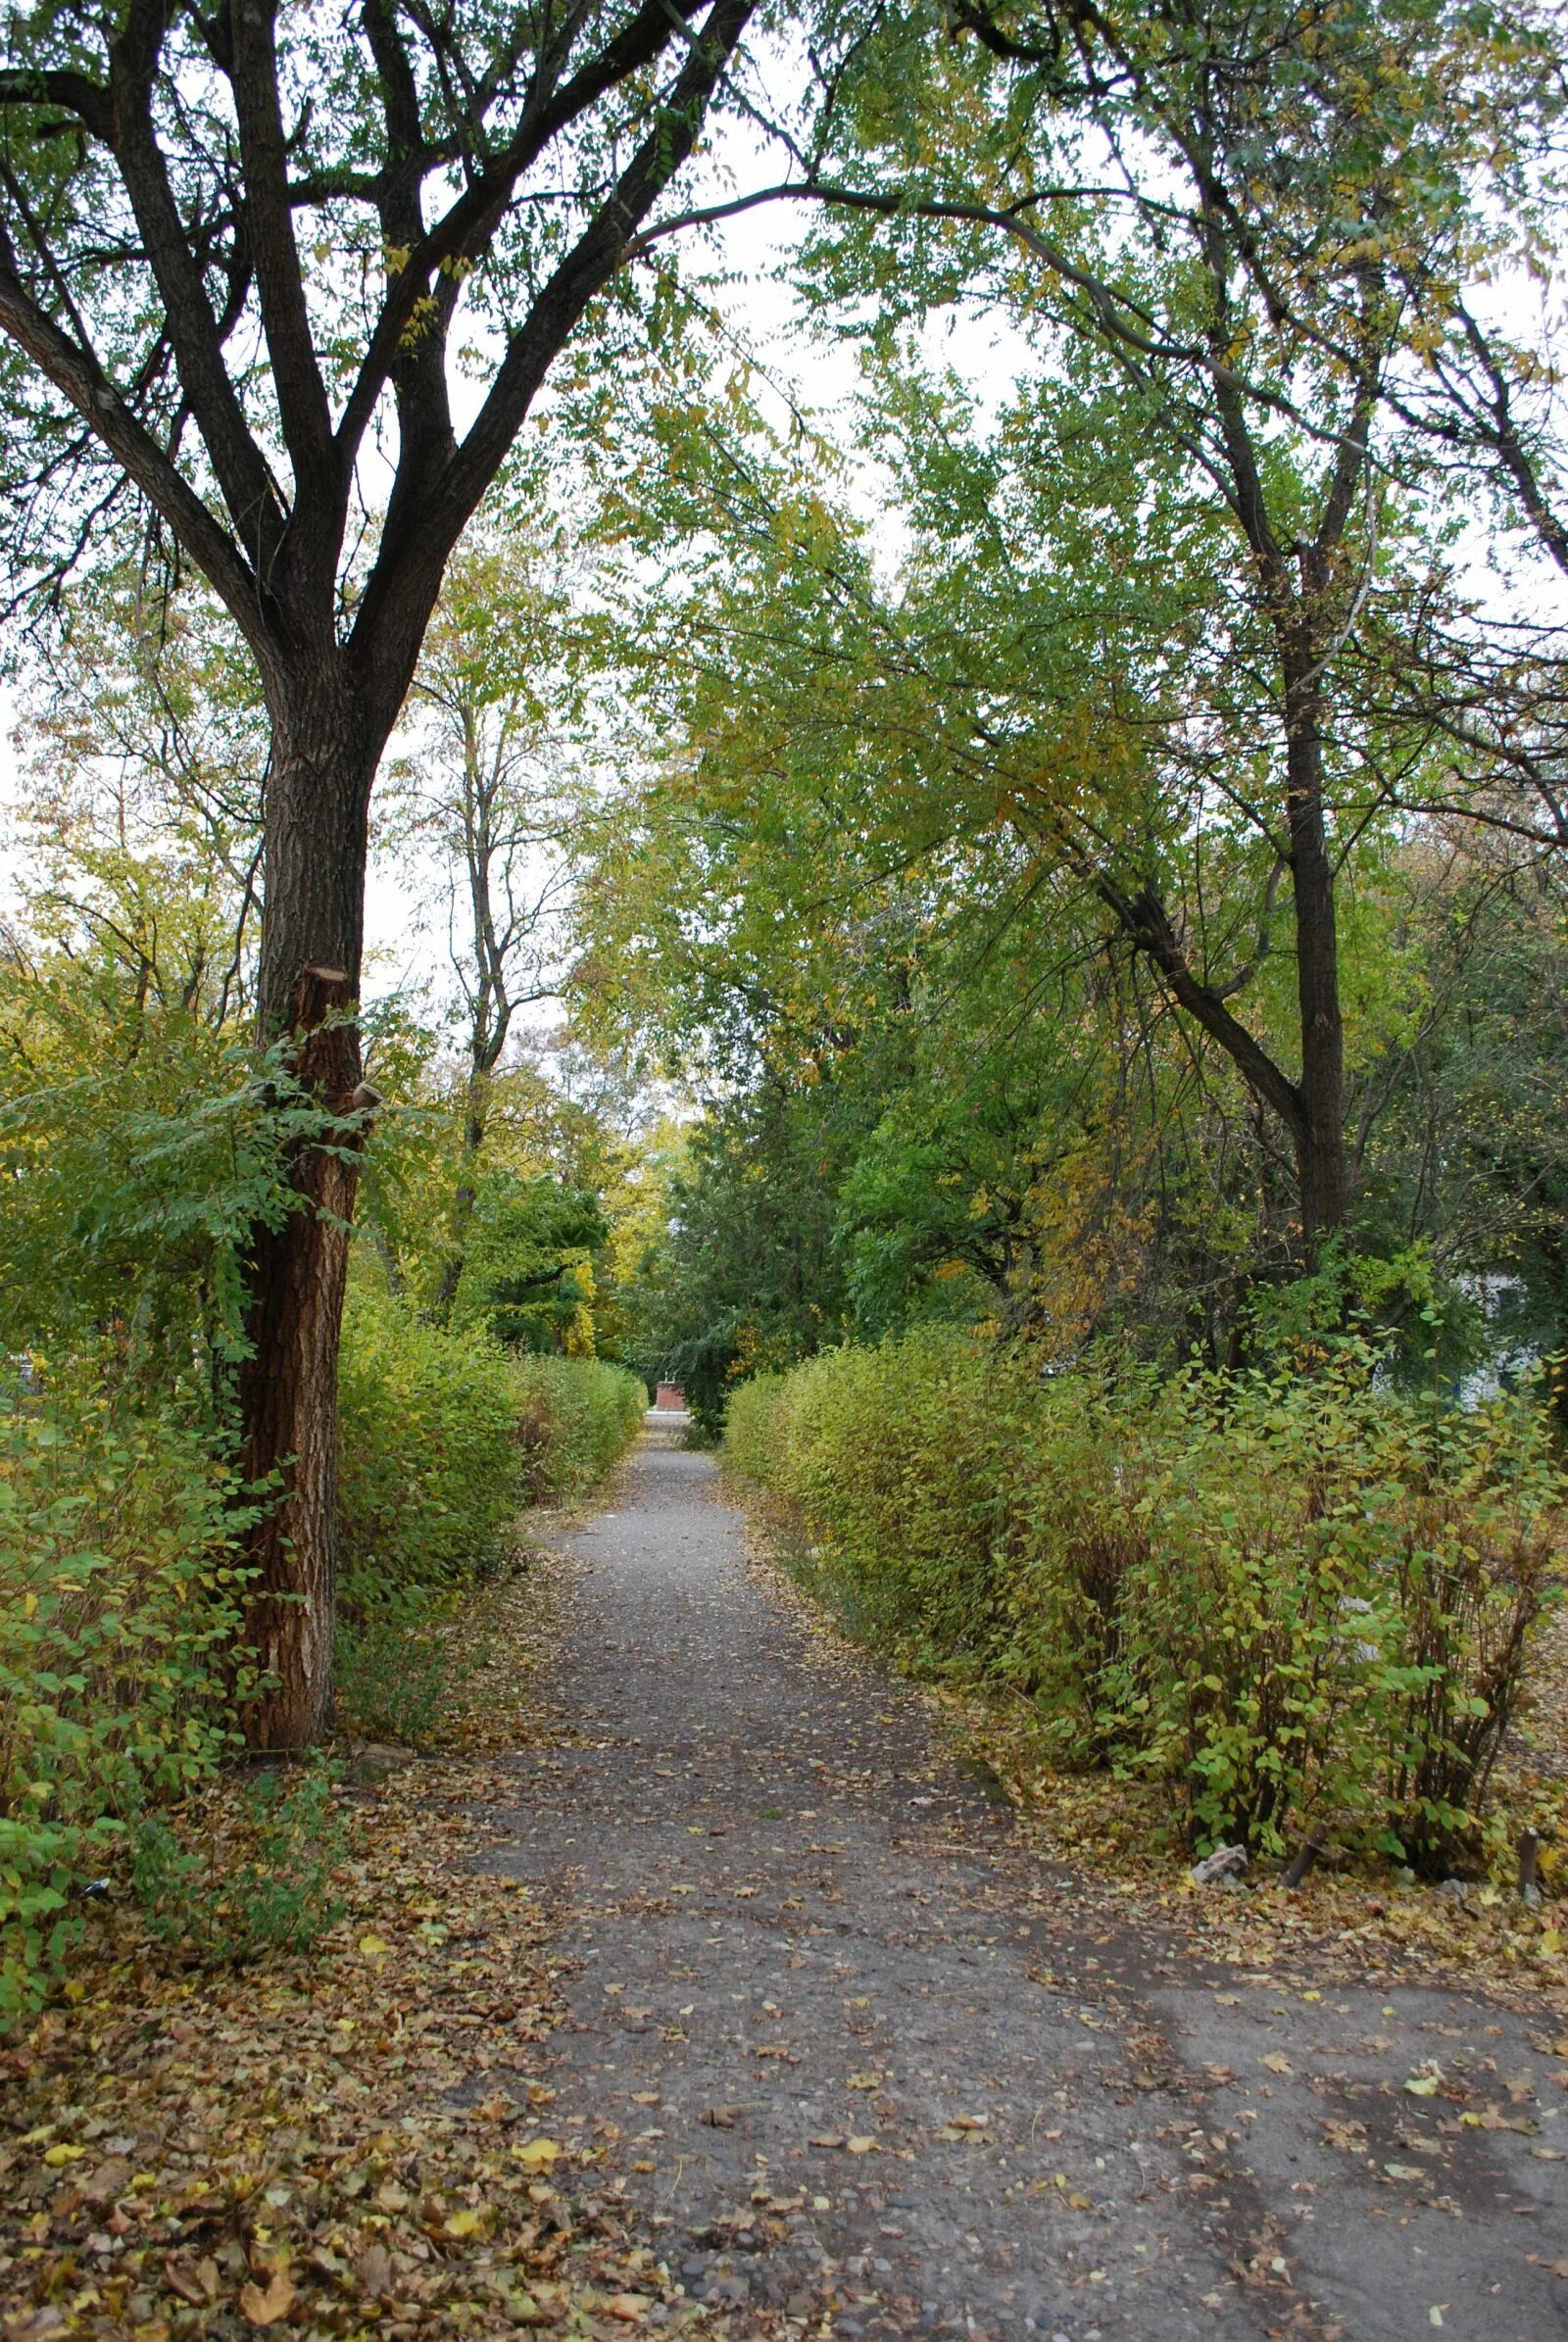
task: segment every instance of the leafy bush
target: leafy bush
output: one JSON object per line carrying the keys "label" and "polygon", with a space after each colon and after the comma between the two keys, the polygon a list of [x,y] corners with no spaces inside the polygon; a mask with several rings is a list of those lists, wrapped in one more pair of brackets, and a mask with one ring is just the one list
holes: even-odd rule
{"label": "leafy bush", "polygon": [[593,1486],[620,1459],[642,1424],[648,1398],[642,1380],[624,1368],[596,1360],[536,1356],[516,1358],[512,1369],[522,1399],[515,1435],[526,1500],[534,1504],[564,1503]]}
{"label": "leafy bush", "polygon": [[274,1950],[304,1950],[341,1916],[344,1906],[330,1891],[347,1850],[346,1830],[331,1802],[330,1775],[319,1766],[292,1779],[276,1772],[262,1776],[243,1790],[236,1813],[210,1814],[190,1845],[160,1815],[145,1818],[136,1832],[131,1872],[133,1890],[157,1941],[201,1967],[243,1966]]}
{"label": "leafy bush", "polygon": [[1231,1836],[1275,1852],[1308,1815],[1430,1869],[1473,1858],[1500,1740],[1518,1705],[1530,1631],[1557,1593],[1566,1496],[1543,1411],[1523,1398],[1465,1413],[1382,1387],[1372,1354],[1348,1342],[1305,1374],[1113,1373],[1108,1363],[1047,1379],[1024,1357],[976,1348],[958,1335],[924,1330],[869,1349],[847,1347],[735,1393],[725,1442],[734,1468],[788,1500],[811,1541],[807,1566],[854,1623],[928,1671],[1016,1690],[1033,1701],[1058,1761],[1108,1764],[1167,1783],[1190,1840],[1200,1848]]}
{"label": "leafy bush", "polygon": [[431,1587],[462,1583],[494,1567],[525,1496],[516,1444],[520,1387],[512,1363],[498,1345],[479,1333],[452,1334],[420,1321],[407,1306],[388,1296],[355,1291],[346,1311],[339,1378],[340,1515],[347,1586]]}
{"label": "leafy bush", "polygon": [[452,1661],[447,1632],[452,1602],[423,1594],[420,1589],[391,1586],[362,1578],[349,1581],[348,1597],[340,1606],[334,1636],[334,1684],[339,1725],[365,1737],[422,1749],[431,1742],[446,1703]]}
{"label": "leafy bush", "polygon": [[339,1387],[341,1517],[345,1562],[351,1583],[429,1588],[467,1582],[495,1567],[523,1504],[560,1501],[589,1487],[617,1460],[643,1418],[643,1387],[626,1371],[601,1362],[512,1353],[478,1330],[449,1332],[423,1322],[391,1296],[355,1292],[346,1314]]}
{"label": "leafy bush", "polygon": [[197,1438],[176,1421],[131,1417],[111,1402],[52,1382],[33,1391],[14,1372],[0,1379],[0,2027],[31,2010],[81,1926],[73,1904],[79,1888],[122,1837],[127,1820],[151,1799],[175,1795],[212,1773],[230,1738],[226,1694],[214,1659],[231,1643],[243,1584],[232,1543],[240,1520],[226,1505],[226,1481]]}
{"label": "leafy bush", "polygon": [[451,1594],[498,1566],[525,1505],[564,1501],[586,1489],[618,1460],[642,1420],[645,1398],[636,1377],[601,1362],[512,1352],[478,1328],[444,1332],[386,1294],[355,1292],[347,1313],[339,1385],[343,1574],[337,1634],[337,1686],[342,1719],[360,1732],[418,1745],[428,1741],[439,1718],[451,1663],[442,1622]]}

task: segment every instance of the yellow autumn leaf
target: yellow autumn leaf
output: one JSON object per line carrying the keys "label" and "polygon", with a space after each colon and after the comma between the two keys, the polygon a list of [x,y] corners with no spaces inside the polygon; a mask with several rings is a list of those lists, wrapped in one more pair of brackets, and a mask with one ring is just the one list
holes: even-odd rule
{"label": "yellow autumn leaf", "polygon": [[538,2137],[513,2149],[514,2157],[527,2169],[545,2169],[559,2158],[562,2151],[559,2141],[546,2137]]}
{"label": "yellow autumn leaf", "polygon": [[1279,2074],[1291,2074],[1294,2070],[1288,2058],[1282,2052],[1273,2052],[1261,2056],[1258,2061],[1261,2066],[1269,2071]]}
{"label": "yellow autumn leaf", "polygon": [[1402,2086],[1406,2093],[1420,2097],[1428,2097],[1436,2094],[1440,2085],[1438,2077],[1430,2074],[1408,2077]]}
{"label": "yellow autumn leaf", "polygon": [[464,2208],[450,2215],[444,2223],[444,2234],[459,2240],[478,2233],[482,2223],[481,2214],[470,2208]]}
{"label": "yellow autumn leaf", "polygon": [[851,2090],[865,2091],[875,2091],[881,2087],[883,2078],[880,2073],[856,2073],[847,2076],[847,2085]]}
{"label": "yellow autumn leaf", "polygon": [[361,1954],[373,1959],[383,1957],[390,1951],[390,1946],[379,1934],[368,1933],[359,1939],[358,1948]]}
{"label": "yellow autumn leaf", "polygon": [[61,2168],[83,2157],[86,2150],[79,2146],[64,2142],[60,2142],[46,2150],[42,2161],[51,2168]]}
{"label": "yellow autumn leaf", "polygon": [[864,2136],[851,2136],[846,2143],[848,2153],[859,2155],[875,2151],[878,2143],[874,2137]]}

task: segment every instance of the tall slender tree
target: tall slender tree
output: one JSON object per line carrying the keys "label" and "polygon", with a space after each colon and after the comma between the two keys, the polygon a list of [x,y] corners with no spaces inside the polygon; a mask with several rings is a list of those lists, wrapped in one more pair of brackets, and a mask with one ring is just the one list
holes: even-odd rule
{"label": "tall slender tree", "polygon": [[416,748],[396,771],[393,831],[434,851],[443,874],[449,957],[463,1010],[466,1074],[452,1243],[434,1297],[437,1314],[448,1315],[462,1279],[497,1076],[520,1012],[562,990],[562,918],[570,885],[573,833],[585,804],[585,782],[562,734],[570,695],[571,561],[564,546],[553,547],[542,560],[498,538],[477,537],[459,554],[427,638],[412,695],[419,732]]}

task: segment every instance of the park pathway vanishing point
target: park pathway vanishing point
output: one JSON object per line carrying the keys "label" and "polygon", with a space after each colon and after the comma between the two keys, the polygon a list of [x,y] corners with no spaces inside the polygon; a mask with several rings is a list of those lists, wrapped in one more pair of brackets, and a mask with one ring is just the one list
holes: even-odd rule
{"label": "park pathway vanishing point", "polygon": [[[1468,2342],[1542,2342],[1568,2334],[1568,2105],[1540,2027],[1451,1991],[1334,1985],[1310,2003],[1273,1976],[1200,1965],[1177,1943],[1107,1917],[1107,1905],[1018,1844],[1012,1820],[938,1746],[916,1696],[811,1634],[743,1559],[741,1517],[721,1501],[712,1462],[650,1431],[612,1507],[569,1540],[580,1570],[548,1698],[560,1708],[559,1743],[524,1757],[497,1866],[553,1888],[565,1908],[568,2020],[534,2072],[558,2090],[549,2127],[602,2144],[678,2279],[747,2335],[791,2315],[842,2335],[1066,2336],[1073,2342],[1342,2336],[1345,2342],[1414,2342],[1440,2328]],[[1444,2095],[1406,2092],[1428,2060],[1443,2072]]]}

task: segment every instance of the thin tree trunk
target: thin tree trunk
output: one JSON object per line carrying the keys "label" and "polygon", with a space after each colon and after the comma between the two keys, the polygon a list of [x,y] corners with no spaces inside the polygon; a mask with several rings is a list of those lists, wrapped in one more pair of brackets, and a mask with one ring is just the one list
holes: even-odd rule
{"label": "thin tree trunk", "polygon": [[[434,1314],[439,1324],[445,1324],[450,1317],[466,1263],[469,1236],[477,1195],[478,1167],[487,1129],[490,1073],[475,1064],[470,1073],[467,1104],[465,1118],[463,1166],[454,1199],[454,1242],[443,1267],[435,1298]],[[477,1058],[479,1050],[476,1043],[473,1055]]]}
{"label": "thin tree trunk", "polygon": [[1350,1189],[1345,1131],[1344,1041],[1338,973],[1335,877],[1323,815],[1321,711],[1316,685],[1309,671],[1299,682],[1288,676],[1287,780],[1292,880],[1296,913],[1296,960],[1302,1069],[1298,1087],[1301,1112],[1293,1134],[1298,1173],[1303,1244],[1309,1260],[1342,1224],[1348,1206]]}
{"label": "thin tree trunk", "polygon": [[279,1226],[254,1229],[249,1259],[248,1353],[238,1379],[244,1475],[260,1492],[265,1510],[248,1539],[247,1559],[255,1572],[245,1633],[264,1686],[243,1708],[247,1741],[258,1752],[299,1749],[320,1736],[330,1721],[333,1613],[338,1557],[336,1375],[352,1216],[359,1176],[357,1150],[377,1098],[362,1084],[359,1037],[352,1015],[359,989],[368,792],[376,758],[367,730],[331,678],[323,678],[278,725],[268,809],[266,912],[259,990],[263,1039],[286,1037],[294,1078],[324,1113],[357,1119],[327,1147],[301,1143],[287,1167],[300,1203]]}

